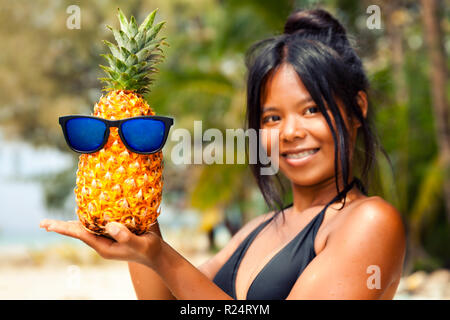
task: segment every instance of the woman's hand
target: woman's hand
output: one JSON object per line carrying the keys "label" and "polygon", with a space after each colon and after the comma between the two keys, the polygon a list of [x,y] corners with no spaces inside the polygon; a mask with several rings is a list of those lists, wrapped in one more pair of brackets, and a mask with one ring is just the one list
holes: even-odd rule
{"label": "woman's hand", "polygon": [[[111,222],[106,225],[106,231],[114,240],[101,236],[96,235],[89,232],[83,227],[80,221],[62,221],[46,219],[41,221],[40,227],[45,229],[49,232],[54,232],[81,240],[91,247],[102,257],[106,259],[121,260],[136,262],[147,266],[152,267],[158,258],[159,253],[161,249],[162,241],[161,237],[156,233],[151,231],[145,235],[138,236],[129,231],[127,227],[117,222]],[[155,228],[156,223],[152,228]]]}

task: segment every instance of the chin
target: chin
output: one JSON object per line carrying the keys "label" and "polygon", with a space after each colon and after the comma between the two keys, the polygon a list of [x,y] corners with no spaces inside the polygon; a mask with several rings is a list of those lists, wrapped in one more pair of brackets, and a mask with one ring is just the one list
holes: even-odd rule
{"label": "chin", "polygon": [[302,186],[304,187],[311,186],[315,185],[323,181],[323,179],[317,178],[303,178],[303,176],[300,180],[299,178],[294,179],[290,179],[288,178],[293,185]]}
{"label": "chin", "polygon": [[330,177],[334,177],[334,171],[327,168],[320,168],[316,167],[311,169],[294,169],[290,167],[288,168],[285,166],[280,164],[280,170],[283,174],[292,184],[302,186],[312,186],[320,183],[324,181],[329,179]]}
{"label": "chin", "polygon": [[307,161],[294,163],[288,163],[285,157],[280,155],[279,160],[279,168],[286,178],[293,184],[301,186],[310,186],[318,184],[334,176],[334,154],[327,157],[328,152],[323,153],[326,151],[322,148],[316,154]]}

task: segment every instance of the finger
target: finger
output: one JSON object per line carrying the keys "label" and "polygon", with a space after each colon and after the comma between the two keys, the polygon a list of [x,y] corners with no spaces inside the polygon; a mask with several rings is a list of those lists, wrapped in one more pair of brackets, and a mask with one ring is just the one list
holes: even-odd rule
{"label": "finger", "polygon": [[48,231],[54,232],[81,240],[94,249],[98,251],[105,247],[110,246],[113,241],[103,237],[94,235],[86,230],[82,225],[80,221],[64,221],[48,219],[43,219],[40,224],[40,228],[44,228]]}
{"label": "finger", "polygon": [[82,231],[79,225],[76,221],[64,221],[49,219],[45,219],[40,222],[40,226],[41,228],[45,228],[47,231],[51,231],[59,233],[64,235],[73,237],[77,238],[81,235],[81,231]]}
{"label": "finger", "polygon": [[[80,221],[63,221],[46,219],[40,222],[41,228],[45,228],[49,231],[57,232],[57,233],[79,239],[95,250],[98,254],[104,258],[109,259],[127,260],[129,258],[130,250],[129,242],[126,239],[127,235],[123,236],[123,233],[119,236],[124,244],[118,242],[105,237],[93,234],[86,230]],[[121,226],[123,227],[129,232],[125,226]]]}
{"label": "finger", "polygon": [[40,228],[44,228],[48,231],[49,231],[48,228],[51,224],[51,223],[55,221],[56,220],[44,219],[42,221],[41,219],[39,226]]}
{"label": "finger", "polygon": [[134,249],[140,249],[144,243],[143,239],[138,236],[134,234],[124,225],[120,223],[116,222],[110,222],[105,226],[107,231],[110,236],[120,244],[124,244]]}

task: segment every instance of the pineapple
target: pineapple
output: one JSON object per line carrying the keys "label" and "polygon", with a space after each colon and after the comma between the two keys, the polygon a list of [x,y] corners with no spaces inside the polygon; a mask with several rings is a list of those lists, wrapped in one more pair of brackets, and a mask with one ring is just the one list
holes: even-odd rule
{"label": "pineapple", "polygon": [[[78,217],[88,231],[101,235],[106,235],[105,226],[108,222],[118,222],[124,224],[134,233],[139,235],[147,232],[160,213],[163,184],[162,172],[163,168],[162,152],[145,155],[133,153],[126,148],[119,137],[118,128],[111,128],[109,139],[103,150],[90,154],[82,154],[79,158],[75,191]],[[138,27],[133,16],[128,23],[122,11],[118,8],[118,15],[120,23],[120,31],[107,26],[113,33],[117,45],[104,41],[112,53],[103,55],[109,63],[108,67],[100,66],[106,73],[108,77],[100,79],[107,84],[103,89],[108,92],[95,105],[92,115],[103,118],[113,120],[145,115],[156,114],[141,95],[148,91],[152,80],[150,76],[158,70],[154,66],[163,59],[161,45],[166,44],[163,38],[156,38],[165,22],[153,25],[156,10],[149,14],[143,23]]]}

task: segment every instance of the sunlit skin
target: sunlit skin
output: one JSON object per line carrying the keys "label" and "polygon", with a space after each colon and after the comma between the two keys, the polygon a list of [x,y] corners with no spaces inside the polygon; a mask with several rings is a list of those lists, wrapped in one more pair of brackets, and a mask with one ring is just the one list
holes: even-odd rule
{"label": "sunlit skin", "polygon": [[[261,129],[279,129],[280,171],[291,181],[294,202],[292,207],[285,211],[286,222],[279,216],[259,233],[242,259],[236,278],[237,299],[245,299],[250,284],[264,265],[310,221],[336,193],[334,170],[334,146],[331,130],[313,102],[304,102],[310,97],[301,80],[290,65],[284,63],[270,77],[265,88],[262,104],[264,111],[261,118]],[[298,278],[287,299],[393,299],[401,274],[405,248],[405,236],[400,214],[394,207],[379,197],[366,197],[355,187],[347,194],[345,207],[339,211],[341,203],[332,204],[328,208],[315,240],[314,247],[317,255]],[[137,236],[128,231],[126,227],[116,223],[107,224],[106,228],[114,240],[90,234],[77,221],[69,222],[45,220],[40,223],[42,228],[80,239],[93,248],[104,258],[129,261],[130,273],[138,299],[233,299],[212,282],[215,275],[249,233],[274,212],[269,212],[250,221],[237,232],[223,249],[199,267],[193,266],[162,239],[158,224],[153,226],[149,234]],[[291,166],[281,153],[294,148],[320,148],[309,161],[300,166]],[[341,112],[351,133],[353,144],[360,124],[346,116],[342,108]],[[373,266],[379,270],[379,287],[368,286],[368,278],[373,275]],[[367,114],[367,97],[361,91],[357,98],[363,114]],[[354,176],[350,170],[350,179]]]}

